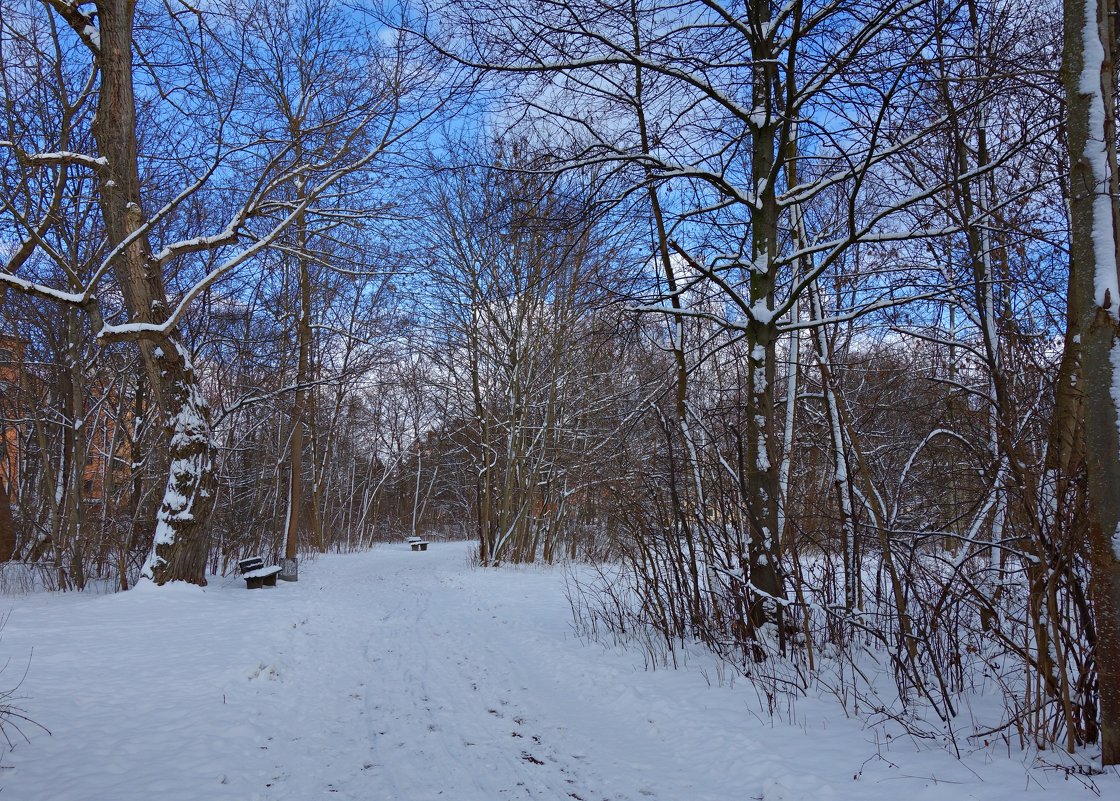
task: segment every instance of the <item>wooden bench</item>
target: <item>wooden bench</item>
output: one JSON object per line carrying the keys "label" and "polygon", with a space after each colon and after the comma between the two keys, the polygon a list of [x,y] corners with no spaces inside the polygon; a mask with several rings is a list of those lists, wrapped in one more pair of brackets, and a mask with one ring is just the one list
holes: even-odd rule
{"label": "wooden bench", "polygon": [[281,570],[281,566],[273,566],[265,567],[263,559],[259,557],[250,557],[238,561],[240,576],[246,580],[248,590],[266,586],[277,586],[277,576]]}
{"label": "wooden bench", "polygon": [[417,538],[415,539],[410,539],[410,543],[412,551],[426,551],[428,546],[428,542]]}

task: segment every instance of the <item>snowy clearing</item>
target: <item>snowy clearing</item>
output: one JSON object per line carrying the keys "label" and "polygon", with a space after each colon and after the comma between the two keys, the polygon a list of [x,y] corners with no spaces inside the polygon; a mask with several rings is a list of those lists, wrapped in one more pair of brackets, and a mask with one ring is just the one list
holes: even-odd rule
{"label": "snowy clearing", "polygon": [[0,681],[11,687],[34,649],[20,704],[53,734],[31,730],[2,761],[0,798],[21,801],[143,801],[360,799],[366,801],[547,799],[587,801],[886,800],[1064,798],[1120,797],[1116,773],[1095,777],[1093,788],[1059,770],[1025,767],[1034,757],[985,751],[957,760],[941,749],[898,739],[886,744],[880,732],[845,718],[833,699],[804,699],[797,704],[795,726],[760,716],[755,691],[743,680],[721,686],[713,658],[695,654],[686,669],[646,671],[641,653],[584,642],[573,634],[562,569],[481,570],[467,567],[468,544],[435,543],[423,554],[403,544],[303,563],[300,582],[247,592],[240,577],[215,578],[205,591],[184,587],[142,590],[109,596],[45,594],[3,599],[11,611],[0,645],[9,664]]}

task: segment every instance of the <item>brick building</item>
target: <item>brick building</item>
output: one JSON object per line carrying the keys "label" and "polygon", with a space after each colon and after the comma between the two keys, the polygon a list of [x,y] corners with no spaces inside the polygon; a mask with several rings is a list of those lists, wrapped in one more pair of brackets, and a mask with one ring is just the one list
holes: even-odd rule
{"label": "brick building", "polygon": [[[25,343],[16,338],[0,336],[0,562],[11,560],[19,542],[12,514],[28,469],[27,456],[22,450],[26,433],[23,421],[42,417],[42,410],[26,408],[29,402],[47,402],[50,394],[42,376],[27,367]],[[131,469],[130,449],[126,438],[117,436],[117,413],[121,412],[115,387],[110,385],[97,394],[104,396],[92,415],[85,408],[81,427],[75,431],[74,441],[64,449],[69,455],[67,459],[81,459],[82,471],[78,495],[85,506],[98,506],[106,501],[106,478],[111,474],[117,486],[129,480]]]}
{"label": "brick building", "polygon": [[24,344],[21,340],[10,337],[0,337],[0,562],[11,560],[16,547],[16,536],[12,516],[12,503],[18,498],[20,471],[20,431],[16,424],[6,421],[19,419],[18,411],[19,397],[24,380]]}

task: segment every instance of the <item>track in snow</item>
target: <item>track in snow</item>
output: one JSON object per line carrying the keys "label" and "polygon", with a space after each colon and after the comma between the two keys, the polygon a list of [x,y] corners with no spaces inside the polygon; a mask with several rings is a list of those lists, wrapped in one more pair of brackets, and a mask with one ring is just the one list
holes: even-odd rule
{"label": "track in snow", "polygon": [[[283,710],[285,697],[296,698],[283,716],[299,719],[310,708],[340,707],[339,698],[361,701],[338,713],[334,730],[312,740],[332,752],[329,772],[323,770],[321,750],[309,751],[300,766],[277,766],[278,779],[265,798],[300,798],[319,789],[305,777],[333,775],[328,791],[344,797],[376,799],[495,801],[506,799],[574,799],[578,801],[657,799],[659,794],[643,780],[627,790],[601,775],[589,739],[610,732],[630,756],[648,721],[590,720],[580,698],[582,681],[563,658],[542,658],[542,640],[552,637],[554,645],[568,651],[574,644],[558,622],[566,613],[563,596],[556,592],[556,576],[528,570],[512,576],[524,598],[486,597],[487,576],[463,576],[465,552],[461,545],[438,546],[424,554],[384,547],[368,558],[349,558],[346,568],[308,596],[308,623],[294,628],[282,660],[303,666],[298,675],[268,693]],[[628,755],[621,764],[607,764],[610,774],[632,769],[635,760]],[[535,627],[534,610],[549,630]],[[659,756],[673,759],[671,748]]]}
{"label": "track in snow", "polygon": [[[540,801],[772,801],[1006,799],[1045,793],[1046,801],[1095,797],[1081,785],[982,750],[958,762],[937,748],[917,748],[906,738],[890,742],[843,715],[833,698],[799,700],[795,726],[754,713],[758,695],[748,686],[708,686],[717,669],[711,659],[687,671],[645,671],[640,654],[583,643],[572,635],[560,569],[470,570],[464,543],[435,543],[423,554],[395,544],[362,554],[326,557],[302,564],[300,582],[248,593],[238,578],[218,578],[205,591],[183,587],[132,591],[112,596],[38,595],[8,600],[14,609],[4,629],[0,655],[12,662],[0,685],[35,652],[20,693],[23,707],[53,735],[35,733],[0,762],[0,801]],[[1120,787],[1110,776],[1097,782],[1105,797]]]}

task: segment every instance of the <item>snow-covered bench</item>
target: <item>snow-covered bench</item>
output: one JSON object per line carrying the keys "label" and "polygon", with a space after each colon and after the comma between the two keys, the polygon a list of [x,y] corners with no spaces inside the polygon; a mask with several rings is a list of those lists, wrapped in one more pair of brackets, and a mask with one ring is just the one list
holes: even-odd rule
{"label": "snow-covered bench", "polygon": [[428,542],[419,537],[409,537],[408,541],[413,551],[427,551]]}
{"label": "snow-covered bench", "polygon": [[260,588],[264,586],[277,586],[277,576],[281,570],[281,566],[273,566],[265,567],[262,557],[251,557],[239,560],[238,564],[241,577],[245,579],[247,584],[247,589]]}

